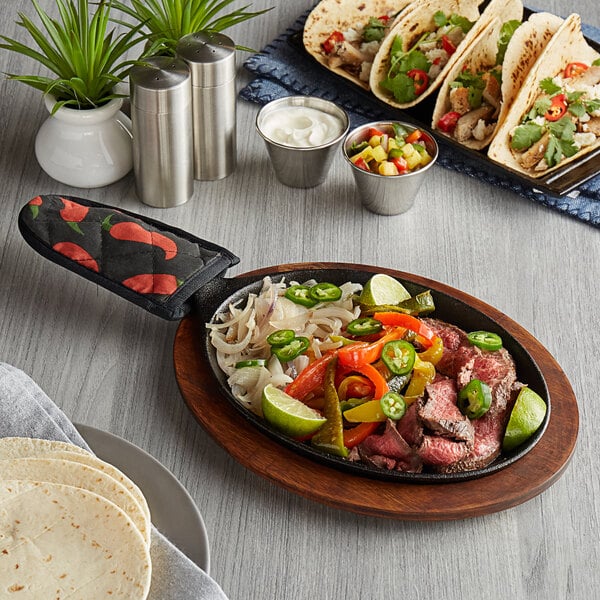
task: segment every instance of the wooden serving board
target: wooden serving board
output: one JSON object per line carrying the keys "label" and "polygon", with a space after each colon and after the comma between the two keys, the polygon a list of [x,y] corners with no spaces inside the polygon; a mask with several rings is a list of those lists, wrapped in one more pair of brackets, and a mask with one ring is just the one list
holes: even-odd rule
{"label": "wooden serving board", "polygon": [[[204,324],[194,315],[186,317],[179,325],[174,342],[174,366],[179,387],[185,401],[198,422],[233,458],[254,472],[291,492],[332,507],[366,515],[406,520],[431,521],[463,519],[501,511],[518,505],[540,494],[560,478],[572,457],[578,433],[579,421],[577,403],[569,381],[559,365],[539,341],[503,314],[483,303],[479,307],[471,296],[464,294],[462,299],[491,316],[516,337],[537,363],[545,379],[550,397],[551,415],[545,434],[529,453],[501,471],[476,479],[454,483],[405,483],[378,480],[339,471],[296,453],[278,443],[249,424],[222,393],[203,352]],[[277,272],[271,267],[245,274],[260,277]],[[379,269],[393,276],[395,271]],[[460,298],[461,293],[453,290],[454,295]]]}

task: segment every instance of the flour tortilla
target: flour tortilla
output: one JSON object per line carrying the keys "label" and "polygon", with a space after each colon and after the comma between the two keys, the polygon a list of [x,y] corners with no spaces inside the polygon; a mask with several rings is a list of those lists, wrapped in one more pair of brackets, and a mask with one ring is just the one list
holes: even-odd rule
{"label": "flour tortilla", "polygon": [[515,127],[519,125],[522,118],[531,108],[540,93],[539,84],[541,80],[560,74],[569,62],[583,62],[589,64],[600,57],[600,54],[588,45],[581,31],[581,17],[577,14],[571,14],[562,24],[548,43],[529,73],[514,101],[502,125],[497,131],[488,151],[488,156],[493,160],[509,168],[534,178],[544,176],[580,158],[600,146],[600,139],[593,145],[584,148],[573,156],[562,160],[559,164],[543,171],[538,171],[523,168],[513,154],[510,147],[511,133]]}
{"label": "flour tortilla", "polygon": [[87,600],[113,599],[144,600],[148,596],[151,580],[151,562],[148,548],[142,536],[128,516],[113,503],[90,491],[63,484],[6,480],[0,482],[0,588],[16,598]]}
{"label": "flour tortilla", "polygon": [[118,482],[125,486],[134,497],[140,506],[147,520],[151,519],[149,508],[146,500],[139,487],[117,468],[112,465],[101,460],[94,455],[74,445],[61,442],[30,438],[0,438],[0,460],[11,458],[41,457],[70,460],[85,464],[101,471],[112,477]]}
{"label": "flour tortilla", "polygon": [[[513,102],[528,74],[543,50],[564,20],[549,13],[534,13],[516,29],[507,47],[502,67],[501,104],[495,127],[483,140],[468,139],[462,145],[474,149],[481,149],[488,145],[504,121]],[[483,29],[467,51],[448,74],[439,91],[432,117],[432,128],[436,130],[439,119],[451,109],[450,100],[450,85],[465,68],[473,72],[488,70],[495,65],[497,44],[502,26],[508,20],[522,18],[514,15],[519,13],[520,0],[512,1],[512,10],[503,14],[501,19],[496,17]],[[520,10],[522,16],[522,4]]]}
{"label": "flour tortilla", "polygon": [[339,75],[366,89],[369,89],[368,82],[363,81],[342,68],[329,68],[327,57],[323,54],[321,45],[330,35],[334,31],[345,31],[367,23],[370,17],[379,17],[390,13],[403,11],[414,0],[321,0],[310,13],[304,25],[303,44],[308,53],[324,66]]}
{"label": "flour tortilla", "polygon": [[20,458],[26,456],[34,456],[52,450],[68,451],[86,455],[90,455],[90,452],[74,444],[61,441],[22,437],[4,437],[0,439],[0,460],[15,458]]}
{"label": "flour tortilla", "polygon": [[82,488],[95,493],[114,503],[130,517],[142,535],[147,545],[150,546],[150,535],[151,525],[138,502],[127,488],[115,479],[102,471],[79,462],[69,460],[53,458],[17,458],[0,461],[0,480],[30,480],[42,482],[64,484]]}
{"label": "flour tortilla", "polygon": [[[500,16],[504,19],[506,0],[491,0],[481,15],[478,8],[482,0],[422,0],[415,3],[400,16],[383,42],[374,60],[370,76],[370,87],[372,91],[379,99],[392,106],[402,109],[408,108],[418,104],[438,89],[449,72],[465,53],[479,34],[494,17]],[[426,91],[412,101],[404,103],[397,102],[389,92],[381,88],[380,84],[387,76],[389,68],[389,60],[392,44],[397,36],[401,37],[405,51],[411,48],[424,33],[437,29],[433,22],[433,15],[440,10],[446,15],[457,14],[475,22],[439,74]]]}

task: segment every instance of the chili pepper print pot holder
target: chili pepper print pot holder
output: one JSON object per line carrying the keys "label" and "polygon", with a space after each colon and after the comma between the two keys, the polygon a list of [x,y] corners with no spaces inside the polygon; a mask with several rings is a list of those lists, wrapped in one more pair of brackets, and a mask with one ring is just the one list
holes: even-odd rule
{"label": "chili pepper print pot holder", "polygon": [[76,197],[56,195],[44,195],[33,198],[21,210],[18,221],[20,230],[25,240],[43,256],[163,318],[173,320],[182,318],[191,309],[191,298],[196,291],[209,281],[239,262],[238,258],[227,250],[184,231],[135,213]]}

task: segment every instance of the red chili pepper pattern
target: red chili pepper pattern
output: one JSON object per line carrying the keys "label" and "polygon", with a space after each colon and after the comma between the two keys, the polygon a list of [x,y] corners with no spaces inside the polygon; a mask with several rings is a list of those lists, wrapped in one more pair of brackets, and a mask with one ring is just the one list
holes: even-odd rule
{"label": "red chili pepper pattern", "polygon": [[95,272],[99,273],[99,267],[97,261],[83,248],[77,244],[72,242],[59,242],[53,245],[53,250],[71,259],[85,267]]}
{"label": "red chili pepper pattern", "polygon": [[84,235],[78,224],[85,219],[89,211],[89,208],[80,204],[64,198],[61,198],[64,208],[59,211],[61,217],[73,230],[82,235]]}
{"label": "red chili pepper pattern", "polygon": [[149,273],[147,274],[141,274],[133,276],[123,281],[122,284],[138,293],[145,294],[170,295],[175,292],[181,283],[174,275],[168,274],[155,274]]}
{"label": "red chili pepper pattern", "polygon": [[37,218],[39,214],[39,207],[42,205],[43,201],[41,196],[37,196],[28,202],[32,215],[33,219]]}
{"label": "red chili pepper pattern", "polygon": [[110,224],[111,214],[102,222],[102,227],[115,239],[123,241],[130,241],[142,243],[158,247],[164,251],[165,255],[165,260],[169,260],[173,258],[177,255],[177,244],[172,240],[161,233],[148,231],[136,222],[126,221],[114,224]]}

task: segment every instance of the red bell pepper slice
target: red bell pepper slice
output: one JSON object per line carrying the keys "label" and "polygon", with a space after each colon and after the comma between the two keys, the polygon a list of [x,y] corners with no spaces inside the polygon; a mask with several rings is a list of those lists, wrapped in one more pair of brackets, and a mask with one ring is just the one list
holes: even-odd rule
{"label": "red bell pepper slice", "polygon": [[420,95],[427,89],[429,82],[429,78],[428,74],[424,70],[418,69],[411,69],[406,73],[408,77],[412,78],[414,82],[416,96]]}
{"label": "red bell pepper slice", "polygon": [[368,129],[367,135],[367,139],[369,139],[374,136],[380,136],[384,135],[384,132],[374,127],[372,127]]}
{"label": "red bell pepper slice", "polygon": [[332,32],[328,38],[322,43],[322,47],[326,54],[331,54],[334,50],[336,45],[344,40],[344,36],[342,32],[337,30]]}
{"label": "red bell pepper slice", "polygon": [[389,159],[396,167],[397,168],[399,173],[405,173],[408,169],[408,164],[405,158],[401,156],[399,157]]}
{"label": "red bell pepper slice", "polygon": [[361,342],[344,346],[338,350],[338,362],[341,367],[346,367],[353,369],[359,366],[372,363],[379,359],[384,345],[389,341],[401,339],[407,330],[403,327],[395,327],[373,343]]}
{"label": "red bell pepper slice", "polygon": [[355,162],[354,160],[354,165],[359,168],[368,172],[370,171],[370,169],[366,161],[361,157],[359,157]]}
{"label": "red bell pepper slice", "polygon": [[326,370],[329,363],[336,355],[337,351],[331,351],[313,362],[300,372],[300,374],[285,388],[285,392],[296,399],[302,400],[311,392],[324,383]]}
{"label": "red bell pepper slice", "polygon": [[395,312],[380,312],[373,315],[374,319],[378,320],[385,326],[400,327],[408,329],[416,333],[420,337],[419,341],[426,347],[430,347],[435,339],[436,335],[433,330],[419,319],[413,316],[407,314]]}
{"label": "red bell pepper slice", "polygon": [[546,112],[544,116],[546,120],[552,122],[557,121],[565,115],[567,111],[566,94],[557,94],[556,96],[552,97],[550,106]]}
{"label": "red bell pepper slice", "polygon": [[374,384],[375,390],[373,399],[379,399],[385,395],[389,390],[387,382],[381,373],[371,364],[364,364],[355,368],[355,370],[369,379]]}
{"label": "red bell pepper slice", "polygon": [[370,435],[374,433],[380,424],[379,422],[364,422],[351,429],[347,429],[343,431],[344,444],[347,448],[351,448],[359,444],[363,441]]}
{"label": "red bell pepper slice", "polygon": [[423,134],[422,130],[416,129],[410,133],[405,139],[405,142],[411,144],[418,141],[418,140],[422,138]]}
{"label": "red bell pepper slice", "polygon": [[446,51],[448,55],[452,55],[456,50],[456,47],[450,38],[446,35],[442,35],[441,40],[442,48]]}
{"label": "red bell pepper slice", "polygon": [[451,134],[454,130],[461,115],[455,111],[450,111],[442,116],[438,121],[437,126],[443,132]]}
{"label": "red bell pepper slice", "polygon": [[579,75],[585,71],[589,68],[585,63],[577,62],[571,62],[565,67],[564,74],[564,78],[570,78]]}

